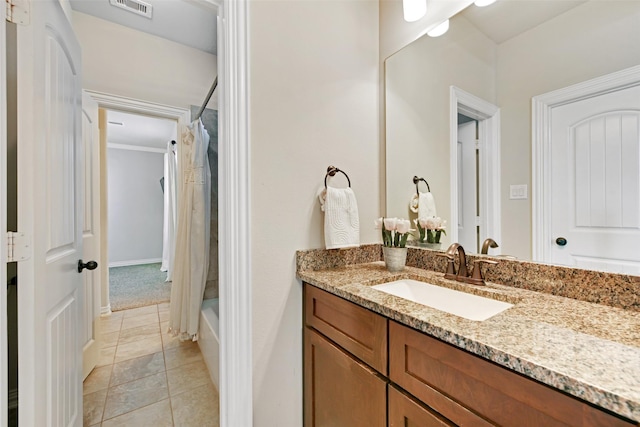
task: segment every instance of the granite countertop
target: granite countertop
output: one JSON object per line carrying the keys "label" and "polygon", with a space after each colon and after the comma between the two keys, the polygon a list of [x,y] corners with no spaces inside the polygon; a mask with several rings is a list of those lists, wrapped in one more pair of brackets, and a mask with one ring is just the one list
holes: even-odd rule
{"label": "granite countertop", "polygon": [[[390,273],[381,261],[311,271],[299,270],[296,275],[303,281],[489,360],[624,417],[640,423],[640,312],[628,310],[492,283],[480,287],[444,279],[442,273],[407,266],[401,273]],[[500,300],[514,304],[512,308],[481,322],[469,320],[434,309],[369,288],[373,285],[406,278],[419,280]]]}

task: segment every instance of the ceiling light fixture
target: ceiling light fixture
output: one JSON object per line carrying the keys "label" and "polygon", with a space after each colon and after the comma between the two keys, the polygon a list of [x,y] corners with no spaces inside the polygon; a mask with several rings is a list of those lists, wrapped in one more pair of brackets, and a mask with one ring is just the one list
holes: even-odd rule
{"label": "ceiling light fixture", "polygon": [[484,7],[492,4],[497,0],[476,0],[474,3],[475,5],[479,7]]}
{"label": "ceiling light fixture", "polygon": [[431,30],[427,32],[427,35],[431,37],[438,37],[446,33],[449,29],[449,21],[447,18],[447,20],[439,24]]}
{"label": "ceiling light fixture", "polygon": [[427,0],[403,0],[403,10],[404,20],[408,22],[413,22],[418,20],[425,16],[427,9]]}

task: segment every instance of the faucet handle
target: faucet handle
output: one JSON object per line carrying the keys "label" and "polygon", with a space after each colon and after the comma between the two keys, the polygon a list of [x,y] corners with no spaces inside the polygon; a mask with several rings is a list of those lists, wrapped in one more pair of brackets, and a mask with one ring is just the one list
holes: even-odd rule
{"label": "faucet handle", "polygon": [[439,252],[434,253],[438,256],[441,256],[447,258],[447,270],[444,275],[444,278],[456,280],[456,273],[455,268],[454,257],[451,253],[443,252],[445,253]]}
{"label": "faucet handle", "polygon": [[485,285],[484,279],[482,275],[481,266],[482,263],[491,264],[498,264],[498,262],[491,260],[479,259],[474,261],[474,265],[472,273],[472,276],[468,279],[468,283],[476,285]]}

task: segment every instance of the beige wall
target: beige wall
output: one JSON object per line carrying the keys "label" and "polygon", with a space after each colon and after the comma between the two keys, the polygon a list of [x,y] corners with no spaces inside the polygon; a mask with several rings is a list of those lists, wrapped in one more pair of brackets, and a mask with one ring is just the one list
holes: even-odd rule
{"label": "beige wall", "polygon": [[[217,63],[216,56],[155,36],[144,33],[78,12],[73,12],[74,29],[82,47],[83,63],[83,88],[187,109],[191,105],[201,105],[217,73]],[[215,98],[208,106],[217,110],[217,103]]]}
{"label": "beige wall", "polygon": [[302,420],[302,288],[295,276],[295,250],[324,247],[322,217],[315,194],[322,184],[328,164],[335,165],[348,172],[358,201],[362,244],[379,241],[372,222],[380,214],[378,108],[378,1],[339,1],[307,0],[272,1],[257,0],[250,2],[250,114],[252,208],[252,293],[254,384],[254,426],[301,426]]}
{"label": "beige wall", "polygon": [[629,67],[640,64],[640,50],[637,45],[640,38],[640,2],[593,1],[584,4],[554,19],[500,45],[498,49],[497,82],[497,104],[501,109],[502,230],[503,252],[530,259],[531,255],[531,200],[509,200],[509,184],[528,184],[531,191],[531,98],[538,95]]}
{"label": "beige wall", "polygon": [[428,7],[426,15],[421,19],[411,23],[404,21],[402,5],[402,0],[379,0],[380,28],[380,56],[382,61],[420,37],[428,31],[448,17],[452,16],[473,2],[473,0],[427,0]]}
{"label": "beige wall", "polygon": [[[448,221],[448,228],[452,227],[450,208],[450,186],[449,139],[450,127],[449,122],[450,86],[453,85],[491,103],[495,102],[495,73],[496,45],[464,18],[457,17],[446,37],[437,38],[423,37],[387,59],[385,66],[386,74],[386,179],[388,192],[386,192],[387,216],[415,219],[417,215],[409,211],[409,201],[416,191],[412,179],[414,175],[426,178],[436,201],[438,215]],[[445,247],[450,241],[449,236],[443,236],[442,242]],[[422,183],[420,191],[427,191]]]}

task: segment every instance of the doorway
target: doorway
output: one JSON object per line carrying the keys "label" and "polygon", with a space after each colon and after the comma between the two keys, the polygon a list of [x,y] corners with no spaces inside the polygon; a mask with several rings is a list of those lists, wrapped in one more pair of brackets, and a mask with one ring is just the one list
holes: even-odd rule
{"label": "doorway", "polygon": [[452,242],[459,242],[470,252],[480,253],[480,244],[489,237],[500,243],[500,156],[499,145],[500,111],[498,107],[456,87],[450,86],[450,177],[452,193],[451,202],[452,225],[450,229]]}
{"label": "doorway", "polygon": [[107,146],[107,161],[108,245],[109,289],[111,309],[115,311],[168,302],[170,298],[170,283],[167,271],[167,263],[163,263],[165,241],[172,241],[173,237],[164,232],[164,224],[170,214],[169,206],[165,206],[165,191],[172,191],[175,187],[175,175],[168,176],[165,163],[172,160],[176,163],[175,148],[178,135],[176,120],[129,113],[116,110],[106,110],[106,124],[100,124],[106,128]]}

